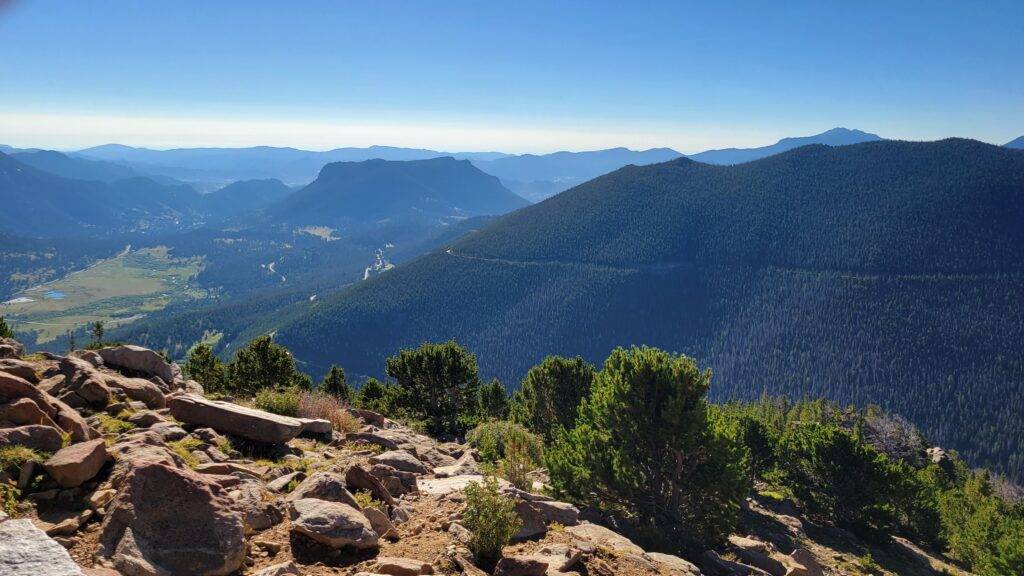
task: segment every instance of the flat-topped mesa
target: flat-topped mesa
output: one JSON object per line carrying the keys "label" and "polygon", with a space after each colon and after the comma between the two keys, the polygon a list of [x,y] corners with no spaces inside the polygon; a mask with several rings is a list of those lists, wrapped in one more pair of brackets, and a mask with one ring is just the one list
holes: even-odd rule
{"label": "flat-topped mesa", "polygon": [[269,444],[282,444],[298,436],[303,429],[303,423],[298,419],[279,415],[226,402],[208,400],[197,395],[180,394],[168,398],[168,407],[173,417],[183,422],[212,428],[217,431]]}

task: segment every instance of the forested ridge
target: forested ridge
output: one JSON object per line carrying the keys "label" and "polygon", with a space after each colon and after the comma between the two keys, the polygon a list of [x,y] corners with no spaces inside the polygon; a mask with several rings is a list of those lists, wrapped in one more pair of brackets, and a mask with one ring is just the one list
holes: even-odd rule
{"label": "forested ridge", "polygon": [[1024,364],[1019,347],[1024,335],[1024,153],[971,141],[953,139],[933,143],[875,142],[837,148],[810,146],[741,166],[710,166],[683,159],[645,167],[628,167],[511,214],[448,247],[321,301],[299,305],[278,319],[279,338],[314,370],[339,360],[354,374],[379,376],[383,351],[455,337],[480,356],[483,376],[496,376],[513,389],[528,368],[549,353],[579,355],[594,362],[619,345],[648,344],[705,358],[716,374],[715,397],[756,397],[762,393],[825,396],[841,402],[874,403],[909,417],[935,442],[958,449],[972,462],[1022,477]]}

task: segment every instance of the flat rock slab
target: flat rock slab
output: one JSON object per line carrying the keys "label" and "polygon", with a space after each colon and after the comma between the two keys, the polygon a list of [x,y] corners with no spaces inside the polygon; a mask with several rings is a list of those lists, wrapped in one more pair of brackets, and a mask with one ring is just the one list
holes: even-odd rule
{"label": "flat rock slab", "polygon": [[157,353],[143,347],[131,345],[118,346],[100,349],[98,353],[102,358],[105,365],[115,368],[120,368],[158,377],[170,386],[181,379],[180,369],[177,365],[169,363]]}
{"label": "flat rock slab", "polygon": [[376,563],[374,569],[376,573],[392,576],[411,576],[430,575],[434,573],[432,565],[427,562],[408,558],[390,557],[385,557],[381,556],[376,559]]}
{"label": "flat rock slab", "polygon": [[182,422],[209,427],[219,432],[226,433],[265,443],[276,444],[285,443],[294,438],[302,431],[302,424],[298,419],[274,414],[221,401],[214,401],[192,395],[177,395],[169,398],[168,405],[172,416]]}
{"label": "flat rock slab", "polygon": [[67,550],[27,520],[5,520],[0,517],[0,574],[14,576],[82,576],[83,572],[71,558]]}
{"label": "flat rock slab", "polygon": [[94,477],[107,461],[108,455],[104,439],[97,439],[68,446],[59,450],[43,464],[43,469],[63,487],[69,488],[78,486]]}
{"label": "flat rock slab", "polygon": [[611,549],[621,553],[627,553],[639,555],[644,554],[644,550],[627,538],[613,531],[602,526],[590,523],[583,523],[576,526],[567,527],[565,531],[583,540],[589,541],[595,545]]}
{"label": "flat rock slab", "polygon": [[[480,475],[460,475],[447,478],[423,479],[419,479],[418,484],[420,493],[431,495],[440,496],[446,495],[455,492],[461,492],[472,482],[480,484],[484,484],[484,476]],[[498,479],[500,487],[510,487],[513,485],[502,479]]]}

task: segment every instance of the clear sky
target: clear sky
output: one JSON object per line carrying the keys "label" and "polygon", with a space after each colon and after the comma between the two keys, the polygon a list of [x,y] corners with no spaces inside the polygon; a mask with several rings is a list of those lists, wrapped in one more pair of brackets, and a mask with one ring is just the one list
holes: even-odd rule
{"label": "clear sky", "polygon": [[670,146],[687,153],[714,147],[764,145],[786,136],[816,133],[835,126],[858,128],[892,138],[919,139],[964,136],[1001,144],[1024,133],[1024,1],[744,2],[393,1],[226,1],[0,0],[0,144],[70,149],[111,142],[157,147],[261,144],[321,149],[379,144],[454,150],[548,151],[627,146],[634,148]]}

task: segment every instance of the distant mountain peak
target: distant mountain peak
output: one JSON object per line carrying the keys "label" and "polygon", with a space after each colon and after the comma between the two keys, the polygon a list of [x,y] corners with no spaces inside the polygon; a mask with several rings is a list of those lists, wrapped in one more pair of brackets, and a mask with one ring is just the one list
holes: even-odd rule
{"label": "distant mountain peak", "polygon": [[1024,149],[1024,136],[1021,136],[1003,145],[1008,148],[1020,149]]}
{"label": "distant mountain peak", "polygon": [[816,144],[832,146],[840,146],[883,140],[879,135],[855,129],[851,129],[843,127],[835,127],[824,132],[810,136],[782,138],[773,145],[746,149],[734,148],[711,150],[691,155],[690,158],[704,163],[729,165],[743,163],[788,151],[801,146]]}

